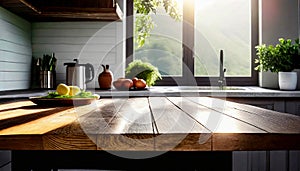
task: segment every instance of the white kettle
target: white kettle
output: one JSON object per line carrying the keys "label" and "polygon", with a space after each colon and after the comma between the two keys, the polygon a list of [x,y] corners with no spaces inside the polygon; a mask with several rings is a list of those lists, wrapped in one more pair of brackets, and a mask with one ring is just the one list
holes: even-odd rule
{"label": "white kettle", "polygon": [[87,89],[86,88],[86,83],[91,82],[94,78],[94,66],[88,63],[84,64],[79,64],[79,63],[78,59],[74,59],[75,62],[68,63],[64,63],[64,65],[68,66],[66,68],[66,81],[67,85],[71,85],[80,87],[83,90]]}

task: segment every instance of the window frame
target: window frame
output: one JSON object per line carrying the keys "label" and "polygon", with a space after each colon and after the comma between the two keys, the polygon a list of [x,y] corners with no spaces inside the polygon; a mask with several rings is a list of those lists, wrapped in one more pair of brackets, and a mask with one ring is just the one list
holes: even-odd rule
{"label": "window frame", "polygon": [[[196,0],[183,0],[183,15],[182,46],[183,50],[182,63],[182,70],[183,74],[182,77],[174,77],[164,76],[162,80],[157,81],[156,85],[188,85],[211,86],[218,85],[218,81],[219,77],[198,77],[194,75],[194,43],[195,35],[194,8],[194,4]],[[258,0],[251,0],[251,64],[251,77],[226,77],[226,85],[231,86],[254,86],[258,85],[258,71],[254,70],[256,54],[255,46],[258,44]],[[132,62],[134,54],[134,49],[133,36],[134,26],[133,17],[129,17],[133,15],[133,0],[128,0],[126,7],[126,53],[126,68],[130,62]]]}

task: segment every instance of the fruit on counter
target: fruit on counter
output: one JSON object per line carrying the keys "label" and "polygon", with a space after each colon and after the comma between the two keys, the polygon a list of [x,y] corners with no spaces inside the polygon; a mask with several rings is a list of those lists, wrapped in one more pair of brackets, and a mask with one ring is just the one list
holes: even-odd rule
{"label": "fruit on counter", "polygon": [[74,96],[79,94],[81,91],[79,87],[77,86],[69,86],[70,89],[69,94],[70,96]]}
{"label": "fruit on counter", "polygon": [[70,91],[70,87],[63,83],[61,83],[57,86],[56,91],[59,95],[68,95]]}
{"label": "fruit on counter", "polygon": [[137,77],[133,77],[132,79],[133,83],[133,87],[136,87],[136,83],[138,79]]}
{"label": "fruit on counter", "polygon": [[118,78],[117,80],[113,81],[113,85],[116,89],[121,90],[129,90],[132,86],[133,88],[133,81],[131,79],[123,78]]}
{"label": "fruit on counter", "polygon": [[138,89],[144,89],[146,86],[147,85],[145,80],[141,79],[137,79],[135,82],[135,88]]}
{"label": "fruit on counter", "polygon": [[123,82],[122,85],[124,88],[129,89],[133,86],[133,81],[130,79],[125,79],[121,82]]}
{"label": "fruit on counter", "polygon": [[56,91],[52,92],[48,92],[48,95],[41,97],[44,98],[93,98],[98,99],[101,97],[97,94],[94,94],[90,91],[81,90],[78,86],[69,86],[63,83],[61,83],[57,86]]}
{"label": "fruit on counter", "polygon": [[137,89],[144,89],[147,85],[145,80],[144,79],[140,79],[136,77],[131,78],[133,79],[123,78],[118,78],[117,80],[113,81],[113,85],[116,89],[121,90],[128,90],[132,88]]}

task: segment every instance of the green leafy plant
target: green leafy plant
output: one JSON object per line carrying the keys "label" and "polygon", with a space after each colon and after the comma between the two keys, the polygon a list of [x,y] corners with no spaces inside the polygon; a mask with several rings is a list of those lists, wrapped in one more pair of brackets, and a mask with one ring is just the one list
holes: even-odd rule
{"label": "green leafy plant", "polygon": [[129,63],[128,67],[125,69],[125,73],[126,77],[131,79],[134,77],[140,78],[145,80],[148,86],[153,86],[157,80],[161,80],[162,78],[158,68],[147,62],[143,62],[140,60],[134,60],[133,62]]}
{"label": "green leafy plant", "polygon": [[259,65],[254,69],[257,70],[266,71],[270,70],[272,72],[289,72],[296,68],[298,64],[299,60],[299,47],[300,49],[299,39],[295,39],[294,44],[291,39],[287,39],[280,38],[279,43],[274,46],[272,45],[268,45],[264,44],[256,46],[256,54],[258,57],[255,61],[255,63]]}
{"label": "green leafy plant", "polygon": [[60,95],[55,91],[53,92],[48,92],[48,95],[41,97],[44,98],[96,98],[97,96],[92,94],[92,92],[88,91],[82,91],[78,94],[73,96],[69,95]]}
{"label": "green leafy plant", "polygon": [[165,10],[168,15],[177,21],[180,21],[182,17],[182,14],[180,14],[176,0],[134,0],[134,12],[136,16],[135,21],[135,30],[134,28],[135,38],[134,36],[135,41],[138,45],[138,47],[142,47],[149,36],[154,27],[154,22],[151,17],[150,14],[156,14],[157,8],[161,7],[162,6]]}
{"label": "green leafy plant", "polygon": [[54,52],[52,55],[44,54],[42,60],[40,57],[39,60],[41,64],[40,65],[40,70],[43,71],[55,71],[57,60],[55,57]]}

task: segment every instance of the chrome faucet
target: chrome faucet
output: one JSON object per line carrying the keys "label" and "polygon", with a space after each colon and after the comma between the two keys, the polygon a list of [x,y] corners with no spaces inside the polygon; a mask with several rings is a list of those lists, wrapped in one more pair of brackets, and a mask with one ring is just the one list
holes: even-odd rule
{"label": "chrome faucet", "polygon": [[223,59],[223,50],[220,50],[220,58],[219,73],[220,71],[219,75],[218,84],[220,89],[222,90],[225,85],[225,81],[226,83],[224,73],[226,72],[226,68],[224,68]]}

